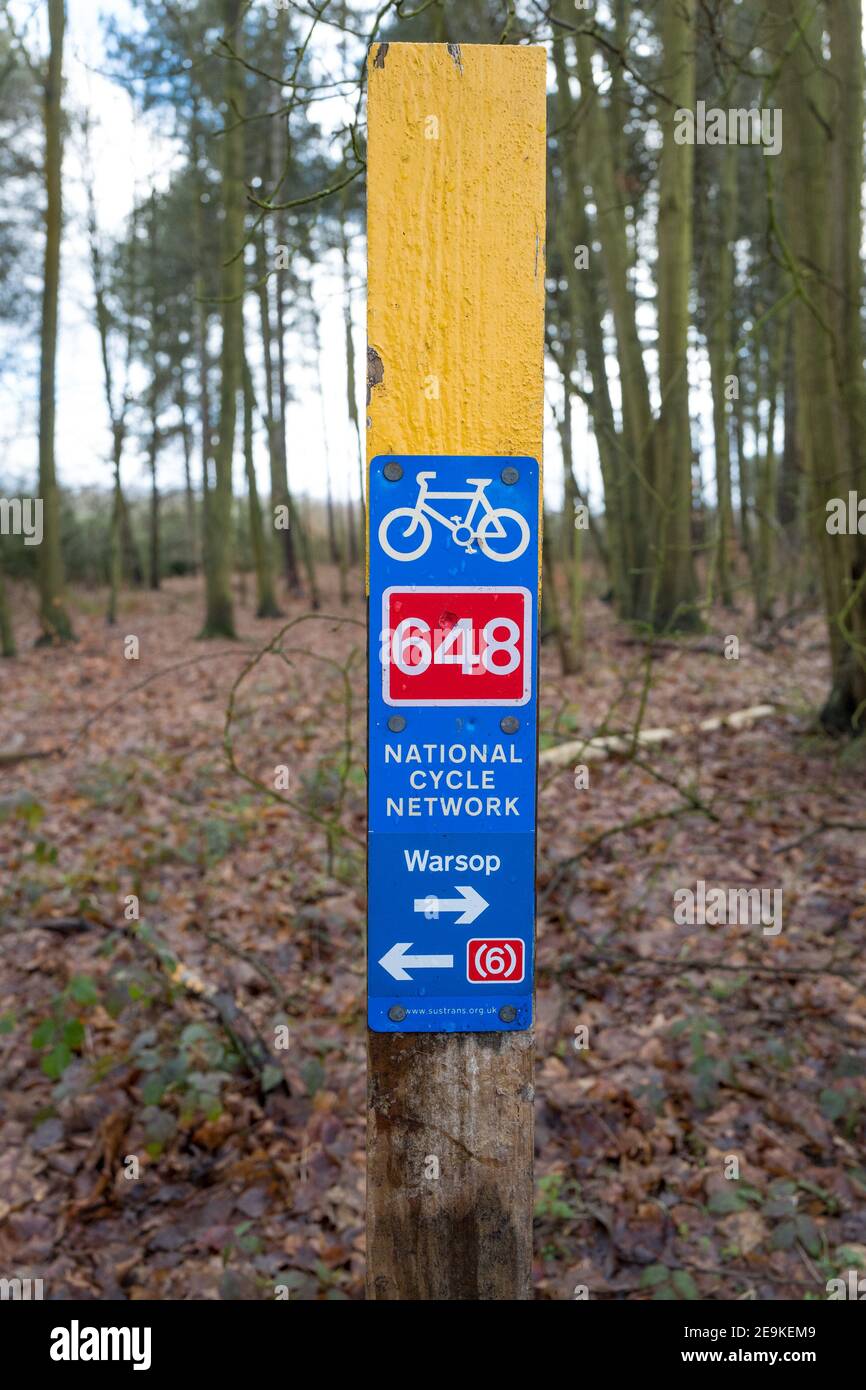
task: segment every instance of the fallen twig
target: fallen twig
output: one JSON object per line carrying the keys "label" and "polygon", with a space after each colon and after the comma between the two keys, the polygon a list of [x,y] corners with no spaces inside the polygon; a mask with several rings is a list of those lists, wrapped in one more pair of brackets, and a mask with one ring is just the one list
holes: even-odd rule
{"label": "fallen twig", "polygon": [[695,724],[686,724],[670,728],[658,728],[646,730],[635,735],[612,735],[575,740],[544,750],[540,755],[539,761],[542,766],[569,766],[574,759],[585,761],[601,761],[613,754],[629,756],[635,746],[651,746],[665,743],[697,733],[712,732],[722,728],[729,728],[737,731],[778,712],[774,705],[757,705],[727,715],[710,717]]}
{"label": "fallen twig", "polygon": [[0,751],[0,766],[6,766],[23,761],[49,758],[64,751],[60,746],[53,746],[47,749],[29,749],[23,748],[19,750]]}
{"label": "fallen twig", "polygon": [[600,951],[595,951],[580,956],[581,962],[621,965],[629,969],[639,966],[659,967],[669,973],[686,973],[692,969],[725,971],[735,973],[756,973],[777,976],[812,976],[833,975],[855,982],[862,978],[863,972],[837,969],[831,966],[796,967],[779,964],[767,966],[752,963],[734,964],[699,958],[687,960],[647,957],[633,958]]}
{"label": "fallen twig", "polygon": [[773,850],[773,854],[780,854],[798,847],[812,838],[829,830],[843,830],[853,832],[866,833],[866,822],[851,822],[836,820],[826,820],[822,819],[817,824],[801,834],[798,838],[780,846]]}

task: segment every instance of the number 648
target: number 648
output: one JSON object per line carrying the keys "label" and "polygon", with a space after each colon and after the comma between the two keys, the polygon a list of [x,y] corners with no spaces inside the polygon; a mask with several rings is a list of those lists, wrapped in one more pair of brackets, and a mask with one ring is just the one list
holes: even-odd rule
{"label": "number 648", "polygon": [[[464,674],[471,675],[479,669],[497,675],[508,675],[518,667],[522,656],[517,645],[522,635],[518,624],[510,618],[496,617],[489,620],[481,631],[479,649],[475,645],[476,631],[470,618],[462,618],[447,630],[437,628],[434,633],[423,619],[410,617],[402,620],[393,632],[383,631],[382,636],[382,659],[385,664],[390,659],[400,672],[407,676],[420,675],[432,665],[459,665]],[[495,658],[501,653],[507,654],[505,660],[499,663]],[[504,639],[495,634],[504,630],[507,635]]]}

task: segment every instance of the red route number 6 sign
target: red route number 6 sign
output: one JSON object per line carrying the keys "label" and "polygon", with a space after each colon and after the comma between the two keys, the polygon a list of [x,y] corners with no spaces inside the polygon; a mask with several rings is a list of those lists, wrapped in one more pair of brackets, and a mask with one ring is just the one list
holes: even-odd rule
{"label": "red route number 6 sign", "polygon": [[525,944],[522,939],[490,938],[474,938],[467,942],[467,980],[474,983],[522,982],[525,971],[524,954]]}
{"label": "red route number 6 sign", "polygon": [[384,703],[391,705],[522,705],[531,697],[531,592],[524,587],[391,586],[383,592],[381,651]]}

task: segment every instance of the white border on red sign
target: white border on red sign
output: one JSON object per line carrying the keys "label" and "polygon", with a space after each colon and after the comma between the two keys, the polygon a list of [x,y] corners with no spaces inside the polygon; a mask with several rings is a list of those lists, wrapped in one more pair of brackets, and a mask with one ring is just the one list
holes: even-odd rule
{"label": "white border on red sign", "polygon": [[[401,584],[387,587],[382,593],[382,620],[379,643],[383,702],[390,707],[481,706],[521,706],[527,704],[531,698],[533,644],[532,646],[532,593],[524,586],[492,585],[413,585]],[[384,632],[389,630],[389,600],[392,593],[438,593],[458,595],[487,593],[500,594],[522,593],[524,600],[524,669],[523,694],[518,698],[469,699],[464,697],[428,699],[395,699],[390,697],[387,686],[390,661],[386,664],[382,649]]]}

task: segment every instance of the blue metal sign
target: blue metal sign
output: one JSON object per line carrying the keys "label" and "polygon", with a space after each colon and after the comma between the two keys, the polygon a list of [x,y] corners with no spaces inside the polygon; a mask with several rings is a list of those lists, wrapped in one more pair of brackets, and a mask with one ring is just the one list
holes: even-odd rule
{"label": "blue metal sign", "polygon": [[534,977],[535,852],[540,469],[532,458],[381,455],[370,468],[370,602],[368,791],[368,1022],[372,1030],[391,1032],[470,1032],[526,1029],[531,1026]]}

